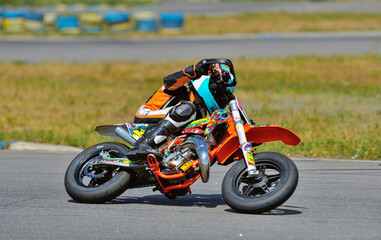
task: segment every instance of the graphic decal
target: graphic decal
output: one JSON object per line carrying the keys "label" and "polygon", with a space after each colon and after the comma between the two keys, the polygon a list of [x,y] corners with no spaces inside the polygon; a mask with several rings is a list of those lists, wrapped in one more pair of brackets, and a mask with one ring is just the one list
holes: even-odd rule
{"label": "graphic decal", "polygon": [[134,124],[128,123],[126,124],[130,134],[135,140],[138,140],[144,133],[148,125],[146,124]]}
{"label": "graphic decal", "polygon": [[187,126],[187,127],[181,132],[185,134],[189,133],[198,134],[202,134],[206,135],[211,133],[215,128],[217,125],[223,122],[230,116],[225,110],[221,109],[214,111],[210,117],[211,118],[206,118],[197,120],[190,123]]}

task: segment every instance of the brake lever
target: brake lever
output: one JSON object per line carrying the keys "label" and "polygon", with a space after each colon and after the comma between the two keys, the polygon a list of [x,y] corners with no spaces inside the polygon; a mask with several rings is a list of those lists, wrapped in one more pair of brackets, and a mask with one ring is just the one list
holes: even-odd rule
{"label": "brake lever", "polygon": [[[224,64],[228,66],[229,66],[231,74],[235,77],[233,78],[236,79],[236,77],[234,67],[230,59],[226,59],[218,58],[220,59],[213,58],[215,59],[204,59],[203,62],[205,64],[212,64],[217,63]],[[236,82],[235,82],[230,86],[235,86],[236,84]]]}
{"label": "brake lever", "polygon": [[219,72],[215,67],[212,69],[211,80],[212,78],[214,82],[215,80],[215,83],[219,84],[224,82],[221,76],[221,72]]}

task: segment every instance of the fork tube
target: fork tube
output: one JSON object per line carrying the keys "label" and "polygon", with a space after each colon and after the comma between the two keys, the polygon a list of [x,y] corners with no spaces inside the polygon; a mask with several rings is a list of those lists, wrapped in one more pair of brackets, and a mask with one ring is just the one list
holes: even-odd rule
{"label": "fork tube", "polygon": [[232,113],[234,123],[236,131],[238,136],[241,149],[246,163],[247,169],[249,173],[255,172],[256,170],[254,159],[254,156],[251,150],[251,144],[247,142],[246,134],[245,133],[243,123],[238,106],[237,101],[232,99],[229,103],[230,109]]}

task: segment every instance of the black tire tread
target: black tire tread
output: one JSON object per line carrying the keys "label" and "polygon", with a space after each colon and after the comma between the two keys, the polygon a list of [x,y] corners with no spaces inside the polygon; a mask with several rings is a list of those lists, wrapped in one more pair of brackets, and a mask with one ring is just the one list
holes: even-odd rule
{"label": "black tire tread", "polygon": [[77,169],[90,157],[99,152],[103,150],[117,150],[120,154],[125,155],[129,149],[128,147],[121,143],[113,142],[104,142],[106,143],[101,143],[88,148],[75,157],[69,166],[65,174],[64,182],[66,191],[72,198],[74,200],[81,203],[104,203],[112,200],[117,197],[121,194],[128,188],[131,178],[129,173],[125,171],[121,171],[111,180],[105,184],[94,188],[85,187],[78,183],[75,176],[77,173]]}
{"label": "black tire tread", "polygon": [[298,171],[293,161],[286,156],[279,153],[271,152],[262,152],[255,155],[255,160],[257,164],[267,161],[271,161],[280,165],[283,177],[281,177],[284,181],[283,186],[268,194],[254,198],[250,197],[244,197],[236,193],[233,186],[235,176],[244,169],[246,165],[243,159],[236,163],[226,174],[222,186],[222,194],[225,202],[233,209],[238,212],[251,213],[260,213],[272,210],[284,203],[292,195],[296,188],[298,181]]}

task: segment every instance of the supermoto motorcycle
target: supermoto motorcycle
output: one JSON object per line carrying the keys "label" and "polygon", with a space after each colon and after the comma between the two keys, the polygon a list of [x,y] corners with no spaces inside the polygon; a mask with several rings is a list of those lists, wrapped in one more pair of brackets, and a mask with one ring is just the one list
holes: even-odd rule
{"label": "supermoto motorcycle", "polygon": [[[196,80],[191,80],[188,84],[195,95],[206,105],[218,91],[220,97],[225,97],[228,102],[228,111],[217,109],[210,111],[210,117],[193,121],[175,134],[168,137],[165,143],[157,148],[164,156],[161,160],[151,154],[145,159],[131,160],[126,157],[129,147],[119,142],[107,142],[98,144],[88,148],[74,158],[67,170],[65,176],[65,187],[67,192],[75,201],[83,203],[105,203],[117,197],[128,189],[154,186],[154,190],[158,190],[171,200],[191,192],[190,186],[199,178],[205,183],[209,181],[210,167],[216,163],[223,165],[234,164],[226,174],[222,184],[222,195],[225,202],[235,211],[250,213],[259,213],[272,210],[285,202],[293,193],[296,188],[298,180],[298,171],[294,163],[287,156],[273,152],[255,152],[255,147],[265,142],[280,141],[286,144],[296,146],[301,140],[295,133],[283,127],[272,125],[255,125],[247,115],[241,102],[229,91],[229,87],[235,86],[237,80],[224,84],[222,78],[215,74]],[[102,135],[121,139],[132,145],[142,136],[148,124],[126,123],[122,124],[97,126],[95,131]],[[228,66],[235,80],[234,66],[229,59],[208,59],[210,63],[222,64]]]}

